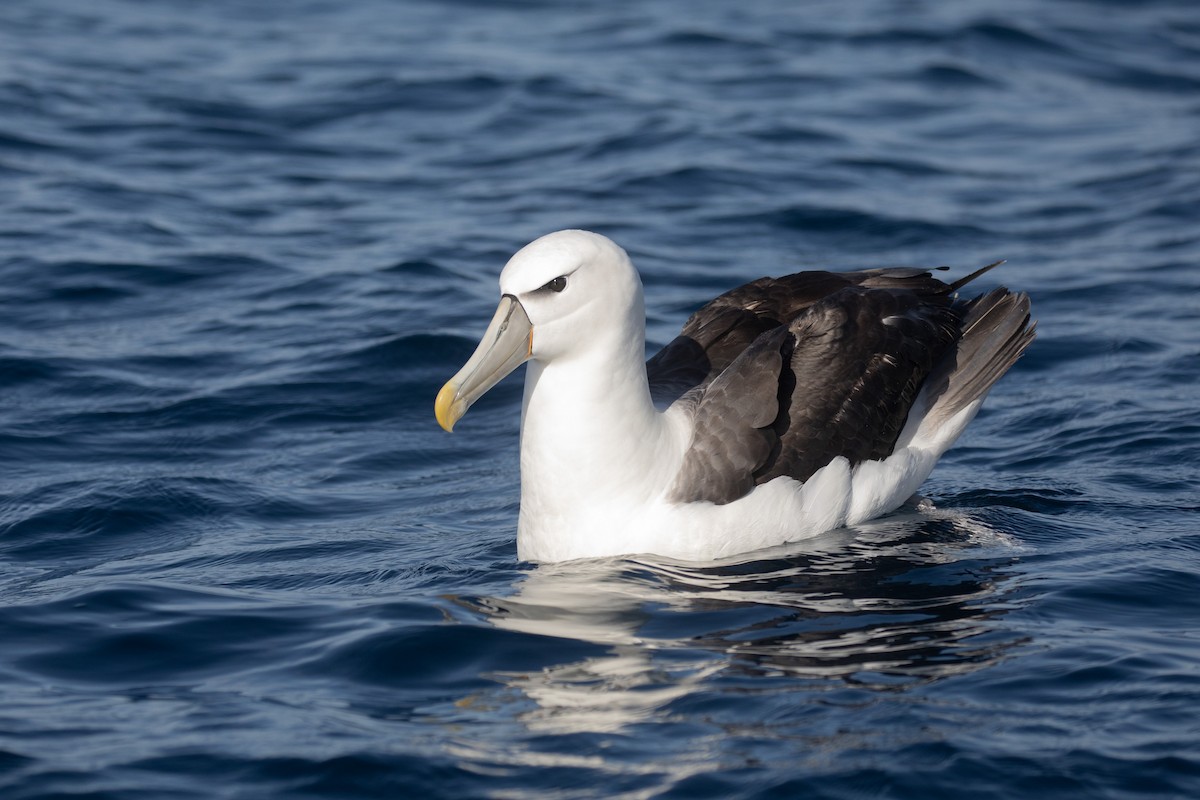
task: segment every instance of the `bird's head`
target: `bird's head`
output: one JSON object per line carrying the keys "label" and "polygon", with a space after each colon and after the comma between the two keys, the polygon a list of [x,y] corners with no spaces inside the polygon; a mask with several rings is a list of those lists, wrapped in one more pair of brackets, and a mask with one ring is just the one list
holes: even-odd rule
{"label": "bird's head", "polygon": [[477,399],[527,359],[547,363],[580,355],[628,330],[642,331],[644,310],[640,280],[625,251],[602,235],[580,230],[566,230],[545,235],[522,248],[509,261],[500,275],[501,301],[477,349],[464,366],[439,392],[435,405],[437,420],[448,432]]}

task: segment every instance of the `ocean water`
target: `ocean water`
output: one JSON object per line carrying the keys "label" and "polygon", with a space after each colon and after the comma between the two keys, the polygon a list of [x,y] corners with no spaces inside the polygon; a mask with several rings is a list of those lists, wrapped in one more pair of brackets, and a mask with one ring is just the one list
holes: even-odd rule
{"label": "ocean water", "polygon": [[[210,798],[1196,798],[1200,790],[1200,13],[1192,0],[749,2],[325,1],[13,0],[0,5],[0,798],[139,800]],[[496,388],[447,436],[433,421],[432,398],[471,352],[497,301],[496,278],[507,257],[529,239],[564,226],[596,229],[626,246],[644,275],[651,343],[665,344],[692,309],[721,291],[756,277],[819,267],[1008,263],[980,281],[1030,292],[1041,335],[909,507],[883,520],[726,563],[696,565],[646,557],[539,566],[516,561],[518,376]]]}

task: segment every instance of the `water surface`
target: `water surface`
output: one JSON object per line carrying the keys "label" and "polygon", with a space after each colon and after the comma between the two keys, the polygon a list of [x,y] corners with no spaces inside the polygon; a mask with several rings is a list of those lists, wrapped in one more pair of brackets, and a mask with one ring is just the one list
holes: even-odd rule
{"label": "water surface", "polygon": [[[1200,535],[1197,530],[1200,451],[1200,21],[1191,2],[717,2],[298,2],[278,3],[27,0],[0,5],[0,791],[5,798],[860,798],[1188,798],[1200,795]],[[448,437],[432,419],[433,395],[470,353],[495,304],[500,266],[525,241],[562,227],[594,228],[626,246],[644,275],[651,342],[662,345],[699,303],[747,279],[816,267],[1008,263],[983,280],[1030,292],[1041,336],[921,490],[927,499],[881,521],[723,564],[687,564],[646,557],[540,567],[516,561],[518,379],[491,391]]]}

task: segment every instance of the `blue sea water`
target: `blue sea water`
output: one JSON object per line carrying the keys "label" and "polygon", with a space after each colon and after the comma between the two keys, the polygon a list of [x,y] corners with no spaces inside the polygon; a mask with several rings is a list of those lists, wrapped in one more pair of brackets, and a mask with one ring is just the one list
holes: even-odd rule
{"label": "blue sea water", "polygon": [[[198,798],[1196,798],[1200,790],[1200,12],[1192,0],[685,2],[405,1],[9,0],[0,18],[0,798]],[[1041,335],[921,491],[929,499],[877,522],[723,564],[691,564],[647,557],[537,567],[516,561],[518,378],[497,387],[447,436],[432,419],[433,395],[470,353],[494,306],[499,268],[526,240],[562,227],[594,228],[626,246],[644,275],[651,342],[661,346],[705,299],[757,276],[817,267],[1008,263],[982,280],[1030,292]]]}

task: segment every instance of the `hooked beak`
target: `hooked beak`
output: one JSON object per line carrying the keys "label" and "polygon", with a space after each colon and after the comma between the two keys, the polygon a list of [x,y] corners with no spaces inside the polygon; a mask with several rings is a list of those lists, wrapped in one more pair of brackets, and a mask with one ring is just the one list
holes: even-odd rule
{"label": "hooked beak", "polygon": [[532,350],[533,330],[531,322],[520,303],[512,295],[504,295],[477,349],[460,371],[442,387],[435,400],[435,413],[439,423],[448,433],[474,402],[518,366],[530,358]]}

